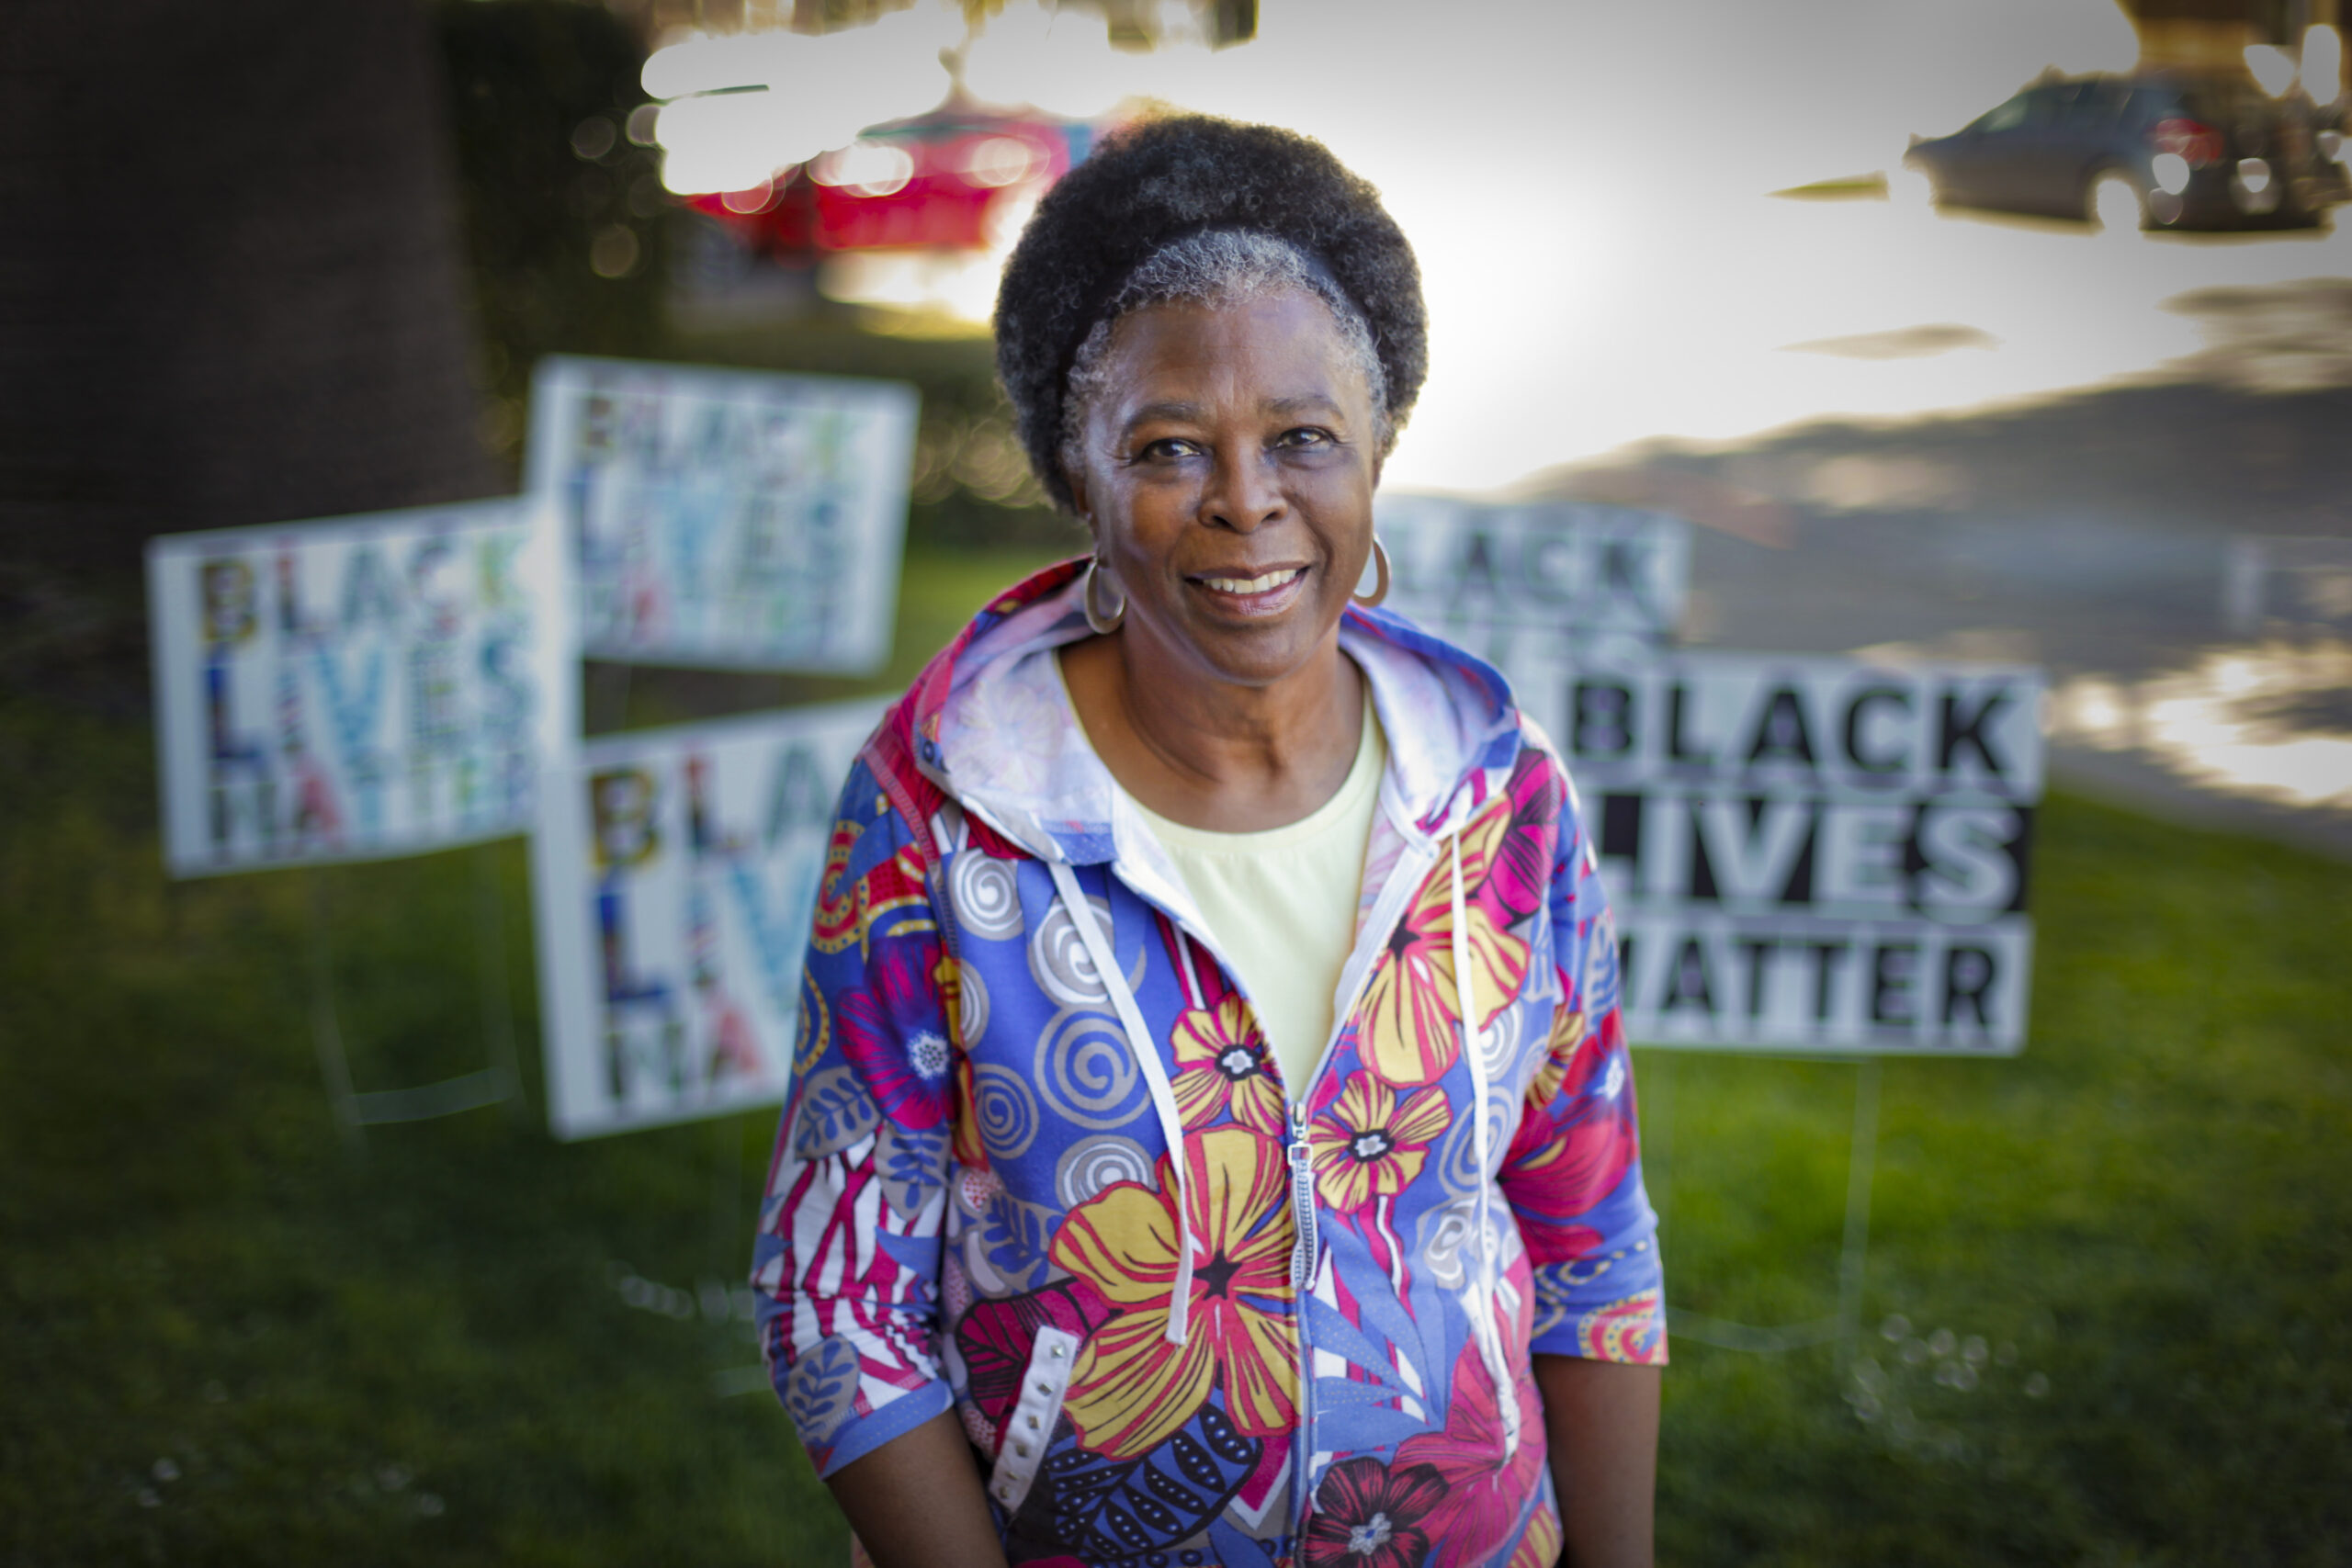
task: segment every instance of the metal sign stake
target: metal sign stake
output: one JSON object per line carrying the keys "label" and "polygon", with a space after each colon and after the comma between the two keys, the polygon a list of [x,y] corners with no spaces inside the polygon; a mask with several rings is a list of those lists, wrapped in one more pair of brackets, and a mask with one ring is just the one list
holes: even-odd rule
{"label": "metal sign stake", "polygon": [[492,1065],[473,1072],[411,1089],[363,1091],[355,1089],[335,1002],[329,931],[330,908],[326,885],[314,867],[304,869],[310,898],[311,1013],[314,1043],[331,1107],[347,1143],[355,1153],[365,1152],[365,1126],[433,1119],[505,1102],[525,1115],[504,975],[503,946],[499,931],[503,913],[488,845],[477,850],[476,898],[485,1042]]}
{"label": "metal sign stake", "polygon": [[1876,1148],[1881,1066],[1877,1056],[1866,1056],[1859,1063],[1844,1233],[1840,1255],[1838,1345],[1841,1371],[1854,1357],[1865,1278],[1870,1217]]}
{"label": "metal sign stake", "polygon": [[303,874],[311,905],[309,940],[311,980],[311,1017],[314,1045],[334,1116],[348,1147],[355,1153],[364,1152],[365,1137],[334,1004],[331,953],[327,941],[328,911],[325,884],[315,868],[305,868]]}

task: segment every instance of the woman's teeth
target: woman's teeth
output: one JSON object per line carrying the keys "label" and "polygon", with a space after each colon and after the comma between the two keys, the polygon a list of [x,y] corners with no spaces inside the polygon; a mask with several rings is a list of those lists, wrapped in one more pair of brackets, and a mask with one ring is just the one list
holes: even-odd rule
{"label": "woman's teeth", "polygon": [[1283,585],[1303,575],[1304,568],[1274,571],[1249,579],[1206,578],[1202,580],[1205,586],[1221,592],[1240,595],[1260,593]]}

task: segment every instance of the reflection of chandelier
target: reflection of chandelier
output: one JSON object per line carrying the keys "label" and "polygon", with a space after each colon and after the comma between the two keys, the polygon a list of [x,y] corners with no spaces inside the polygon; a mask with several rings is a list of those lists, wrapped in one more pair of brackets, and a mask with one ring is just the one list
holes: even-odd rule
{"label": "reflection of chandelier", "polygon": [[[924,178],[927,169],[895,167],[890,150],[860,152],[852,143],[876,138],[864,128],[988,104],[1027,123],[1101,119],[1133,97],[1186,102],[1186,88],[1211,50],[1254,35],[1254,0],[792,0],[792,26],[677,36],[647,59],[641,80],[652,101],[629,117],[631,140],[662,146],[663,184],[678,196],[739,193],[721,207],[741,213],[768,200],[806,164],[818,186],[834,190],[856,187],[869,199],[895,193],[880,187]],[[1016,130],[989,153],[974,153],[947,172],[959,177],[980,174],[1009,188],[1033,179],[1038,148]],[[865,158],[873,168],[854,177],[831,178],[824,156]]]}
{"label": "reflection of chandelier", "polygon": [[1087,123],[952,104],[922,115],[870,128],[847,146],[820,155],[752,189],[688,197],[688,205],[728,222],[763,249],[789,254],[870,250],[976,250],[998,247],[1046,186],[1084,157],[1093,135]]}
{"label": "reflection of chandelier", "polygon": [[[843,252],[971,253],[1005,250],[1044,189],[1086,154],[1098,125],[1130,99],[1187,100],[1185,85],[1213,49],[1254,36],[1256,0],[789,0],[792,26],[686,36],[653,52],[642,74],[651,102],[630,115],[630,140],[662,147],[664,184],[690,206],[720,220],[758,249],[793,258]],[[763,15],[780,22],[787,0],[767,0]]]}

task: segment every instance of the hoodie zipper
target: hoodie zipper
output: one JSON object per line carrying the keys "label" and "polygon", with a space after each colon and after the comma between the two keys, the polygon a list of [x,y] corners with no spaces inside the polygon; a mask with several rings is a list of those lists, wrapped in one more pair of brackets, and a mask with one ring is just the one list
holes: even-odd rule
{"label": "hoodie zipper", "polygon": [[[1307,1471],[1313,1452],[1313,1348],[1307,1326],[1306,1304],[1320,1261],[1319,1223],[1316,1210],[1307,1108],[1313,1087],[1320,1080],[1379,960],[1368,958],[1335,1014],[1332,1030],[1316,1063],[1286,1108],[1283,1153],[1290,1178],[1290,1200],[1296,1234],[1290,1265],[1298,1348],[1298,1398],[1291,1459],[1291,1511],[1293,1542],[1302,1540],[1313,1500],[1307,1487]],[[1385,884],[1366,929],[1377,931],[1380,943],[1389,941],[1409,901],[1438,860],[1438,847],[1460,824],[1451,816],[1435,835],[1408,830],[1404,846]],[[1166,915],[1181,933],[1197,942],[1238,985],[1238,971],[1209,935],[1162,906],[1127,875],[1125,868],[1114,859],[1110,870],[1143,904]]]}
{"label": "hoodie zipper", "polygon": [[[1292,1264],[1298,1355],[1299,1405],[1293,1441],[1291,1515],[1294,1543],[1303,1539],[1312,1503],[1307,1473],[1314,1451],[1313,1348],[1307,1324],[1307,1303],[1320,1263],[1320,1241],[1308,1132],[1308,1106],[1313,1088],[1321,1079],[1377,963],[1376,955],[1367,960],[1336,1011],[1331,1032],[1315,1065],[1287,1106],[1285,1156],[1292,1177],[1292,1203],[1296,1234]],[[1387,942],[1410,899],[1436,859],[1431,841],[1409,837],[1376,902],[1366,931],[1376,931],[1378,942]]]}
{"label": "hoodie zipper", "polygon": [[1306,1487],[1308,1468],[1313,1451],[1313,1359],[1306,1309],[1319,1257],[1319,1232],[1316,1210],[1306,1100],[1303,1094],[1288,1105],[1285,1153],[1291,1174],[1291,1199],[1296,1233],[1291,1269],[1298,1355],[1298,1404],[1292,1442],[1291,1468],[1293,1557],[1305,1529],[1310,1501]]}
{"label": "hoodie zipper", "polygon": [[1304,1301],[1312,1283],[1319,1254],[1319,1231],[1314,1199],[1314,1188],[1306,1103],[1295,1100],[1289,1106],[1286,1157],[1291,1175],[1291,1196],[1296,1235],[1291,1263],[1291,1280],[1295,1296],[1301,1303],[1301,1337],[1304,1343]]}

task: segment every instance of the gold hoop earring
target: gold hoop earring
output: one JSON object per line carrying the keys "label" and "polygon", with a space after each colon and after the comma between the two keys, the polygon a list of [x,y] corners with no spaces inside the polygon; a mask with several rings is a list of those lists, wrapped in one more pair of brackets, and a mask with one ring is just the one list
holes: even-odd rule
{"label": "gold hoop earring", "polygon": [[1107,636],[1116,631],[1123,622],[1128,603],[1124,592],[1120,593],[1115,608],[1105,614],[1097,608],[1095,588],[1101,560],[1099,557],[1091,559],[1085,572],[1081,589],[1081,601],[1085,620],[1090,628],[1098,635]]}
{"label": "gold hoop earring", "polygon": [[1368,596],[1359,594],[1351,595],[1352,603],[1364,609],[1375,608],[1385,601],[1391,588],[1391,570],[1389,559],[1383,544],[1375,534],[1374,544],[1374,555],[1377,576],[1374,592]]}

